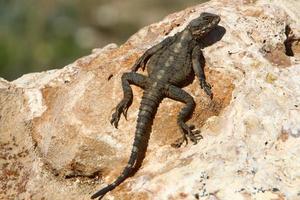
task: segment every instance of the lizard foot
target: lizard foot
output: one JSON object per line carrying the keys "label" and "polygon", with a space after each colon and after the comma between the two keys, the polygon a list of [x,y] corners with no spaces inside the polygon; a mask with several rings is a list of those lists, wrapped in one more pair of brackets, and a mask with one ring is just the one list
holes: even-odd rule
{"label": "lizard foot", "polygon": [[213,97],[213,95],[211,91],[211,85],[208,83],[203,79],[200,81],[201,90],[202,88],[208,96],[212,99]]}
{"label": "lizard foot", "polygon": [[182,137],[178,139],[173,143],[171,145],[172,147],[177,148],[181,147],[181,145],[185,142],[186,146],[188,143],[188,138],[195,144],[197,144],[198,141],[203,138],[199,130],[195,130],[195,126],[193,125],[191,125],[189,126],[184,123],[182,123],[181,125],[180,123],[180,128],[181,128],[183,133],[184,133]]}
{"label": "lizard foot", "polygon": [[130,101],[126,100],[123,99],[118,105],[117,104],[116,111],[112,114],[112,118],[110,122],[115,128],[118,128],[118,123],[120,119],[121,114],[123,114],[126,120],[127,120],[127,112],[130,105]]}
{"label": "lizard foot", "polygon": [[131,67],[131,71],[136,72],[141,66],[142,68],[143,72],[145,69],[145,64],[146,66],[145,59],[142,55],[136,62],[132,68]]}

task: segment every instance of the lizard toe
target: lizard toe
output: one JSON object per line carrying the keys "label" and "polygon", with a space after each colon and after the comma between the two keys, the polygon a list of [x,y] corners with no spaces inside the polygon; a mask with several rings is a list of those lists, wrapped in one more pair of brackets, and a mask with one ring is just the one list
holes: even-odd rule
{"label": "lizard toe", "polygon": [[120,118],[118,113],[116,111],[112,116],[112,118],[110,122],[112,126],[113,125],[115,128],[119,128],[118,127],[119,118]]}
{"label": "lizard toe", "polygon": [[199,140],[203,139],[203,136],[202,136],[200,131],[198,130],[194,130],[196,131],[192,131],[191,135],[189,135],[190,140],[195,144],[197,144]]}
{"label": "lizard toe", "polygon": [[176,141],[171,144],[171,147],[176,148],[180,148],[185,141],[185,145],[189,144],[188,143],[187,137],[185,136],[178,138]]}

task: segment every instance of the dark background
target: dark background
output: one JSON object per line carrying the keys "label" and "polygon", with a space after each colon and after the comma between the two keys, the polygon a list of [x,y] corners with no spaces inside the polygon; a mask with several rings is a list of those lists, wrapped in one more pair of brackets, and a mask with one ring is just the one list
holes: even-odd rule
{"label": "dark background", "polygon": [[56,68],[60,68],[80,57],[89,54],[93,48],[99,48],[109,43],[116,43],[119,45],[123,43],[134,33],[144,26],[159,21],[165,16],[171,13],[184,9],[190,6],[195,5],[208,0],[0,0],[0,76],[8,80],[13,80],[25,73],[40,71]]}

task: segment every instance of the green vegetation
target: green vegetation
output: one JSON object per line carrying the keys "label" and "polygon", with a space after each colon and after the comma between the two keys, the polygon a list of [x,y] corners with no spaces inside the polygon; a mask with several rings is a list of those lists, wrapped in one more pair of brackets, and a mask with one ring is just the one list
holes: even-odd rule
{"label": "green vegetation", "polygon": [[91,49],[104,46],[109,43],[115,43],[119,44],[123,43],[126,39],[140,28],[146,25],[162,19],[165,15],[205,1],[193,0],[127,0],[87,0],[83,1],[77,0],[56,0],[48,1],[28,0],[24,1],[16,0],[0,0],[0,76],[11,81],[25,73],[46,70],[53,68],[60,68],[80,57],[89,54]]}

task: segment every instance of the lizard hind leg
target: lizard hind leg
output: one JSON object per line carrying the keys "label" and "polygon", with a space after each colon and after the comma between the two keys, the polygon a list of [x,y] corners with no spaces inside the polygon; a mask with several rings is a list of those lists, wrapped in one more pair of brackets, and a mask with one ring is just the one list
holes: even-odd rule
{"label": "lizard hind leg", "polygon": [[166,89],[165,95],[169,98],[185,103],[185,105],[181,110],[178,115],[177,119],[177,123],[180,129],[181,134],[182,132],[182,137],[178,139],[172,144],[171,145],[172,147],[179,148],[185,141],[186,145],[188,142],[188,138],[196,145],[198,140],[202,139],[202,135],[201,137],[199,130],[195,130],[195,126],[193,125],[188,125],[185,123],[189,118],[192,114],[195,108],[195,103],[192,96],[190,95],[182,89],[172,85],[169,85]]}
{"label": "lizard hind leg", "polygon": [[124,116],[126,120],[127,118],[127,113],[128,109],[132,103],[133,97],[132,88],[131,90],[130,84],[133,84],[145,89],[147,81],[147,77],[144,76],[140,74],[133,72],[123,73],[121,80],[122,78],[122,82],[123,94],[124,94],[123,98],[116,107],[116,109],[114,113],[112,114],[112,118],[110,122],[113,126],[117,128],[118,127],[118,123],[122,113]]}

